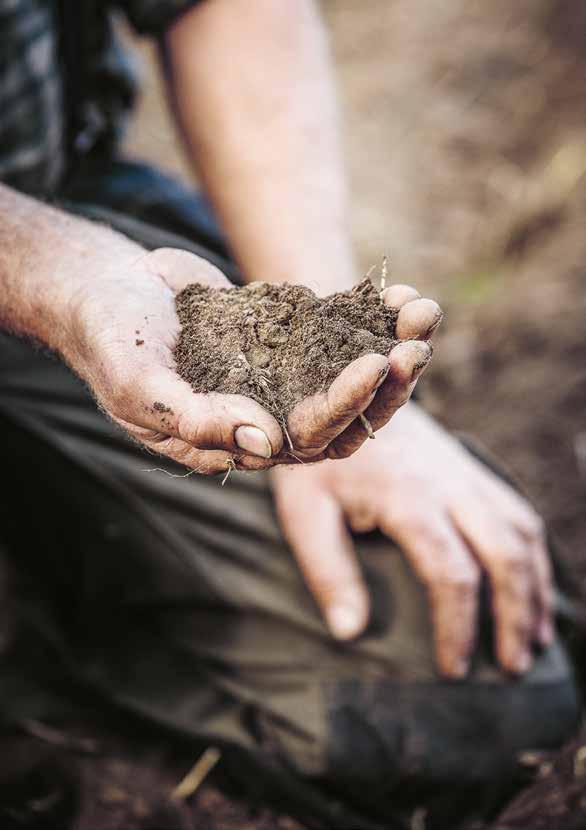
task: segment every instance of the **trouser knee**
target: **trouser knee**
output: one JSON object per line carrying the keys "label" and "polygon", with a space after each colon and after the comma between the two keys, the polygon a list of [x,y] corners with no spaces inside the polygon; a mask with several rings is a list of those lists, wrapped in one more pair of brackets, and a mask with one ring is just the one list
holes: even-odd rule
{"label": "trouser knee", "polygon": [[383,680],[344,680],[327,690],[327,777],[333,786],[357,808],[381,818],[398,812],[406,819],[420,809],[426,809],[427,828],[453,826],[464,816],[485,815],[498,807],[517,786],[527,781],[526,757],[529,751],[555,749],[572,733],[578,719],[578,702],[574,684],[569,671],[565,676],[546,682],[525,681],[493,683],[470,682],[403,685]]}

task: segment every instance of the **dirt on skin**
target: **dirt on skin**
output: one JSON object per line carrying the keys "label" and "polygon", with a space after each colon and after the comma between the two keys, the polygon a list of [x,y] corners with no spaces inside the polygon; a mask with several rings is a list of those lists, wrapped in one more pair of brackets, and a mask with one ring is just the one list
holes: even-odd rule
{"label": "dirt on skin", "polygon": [[197,284],[188,285],[177,297],[176,305],[182,329],[175,351],[178,373],[196,391],[241,394],[258,401],[281,422],[299,400],[326,389],[348,364],[367,353],[387,354],[395,344],[396,311],[383,304],[379,290],[366,278],[351,290],[320,298],[309,288],[297,285],[256,283],[243,287],[215,289]]}

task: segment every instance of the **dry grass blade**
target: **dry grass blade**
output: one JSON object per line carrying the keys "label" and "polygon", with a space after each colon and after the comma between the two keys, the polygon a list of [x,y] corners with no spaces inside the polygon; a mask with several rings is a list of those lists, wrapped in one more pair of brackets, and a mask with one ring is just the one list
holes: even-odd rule
{"label": "dry grass blade", "polygon": [[362,412],[359,416],[360,422],[361,420],[362,425],[366,431],[369,439],[374,439],[375,435],[372,426],[370,422]]}
{"label": "dry grass blade", "polygon": [[229,458],[227,461],[227,470],[222,480],[221,484],[222,488],[226,483],[232,471],[236,469],[236,465],[233,458]]}
{"label": "dry grass blade", "polygon": [[208,747],[192,768],[182,780],[175,788],[171,794],[171,800],[176,801],[184,801],[192,796],[199,788],[207,776],[219,761],[221,756],[220,750],[215,747]]}

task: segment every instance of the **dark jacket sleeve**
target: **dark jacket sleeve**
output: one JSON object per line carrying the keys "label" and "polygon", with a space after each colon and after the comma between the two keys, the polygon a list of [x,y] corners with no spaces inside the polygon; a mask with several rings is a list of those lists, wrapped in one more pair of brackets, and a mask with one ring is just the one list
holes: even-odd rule
{"label": "dark jacket sleeve", "polygon": [[123,11],[135,30],[140,34],[155,35],[160,35],[184,12],[198,4],[202,0],[115,0],[115,5]]}

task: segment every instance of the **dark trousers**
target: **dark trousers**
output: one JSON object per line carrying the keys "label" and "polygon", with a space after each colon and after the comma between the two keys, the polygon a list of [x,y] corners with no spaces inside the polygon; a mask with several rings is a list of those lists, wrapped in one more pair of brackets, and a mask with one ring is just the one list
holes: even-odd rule
{"label": "dark trousers", "polygon": [[[561,640],[539,655],[529,675],[517,680],[505,677],[494,664],[489,610],[484,606],[479,643],[468,680],[454,683],[440,678],[435,671],[426,596],[395,544],[375,533],[355,540],[372,598],[373,612],[367,632],[354,643],[333,642],[300,576],[277,523],[266,476],[233,474],[224,488],[215,477],[174,478],[145,470],[160,466],[177,473],[181,470],[144,452],[98,412],[87,390],[59,361],[21,341],[0,334],[0,423],[2,427],[2,515],[0,535],[14,565],[27,612],[0,664],[0,702],[5,717],[50,716],[63,704],[62,680],[193,741],[218,743],[278,780],[295,781],[311,812],[330,828],[407,827],[416,809],[427,809],[427,828],[454,828],[461,821],[492,809],[520,778],[519,756],[523,751],[557,747],[574,728],[579,710],[572,672]],[[121,162],[102,162],[71,187],[63,199],[78,212],[107,221],[149,247],[176,245],[203,254],[235,276],[219,232],[203,202],[148,168]]]}

